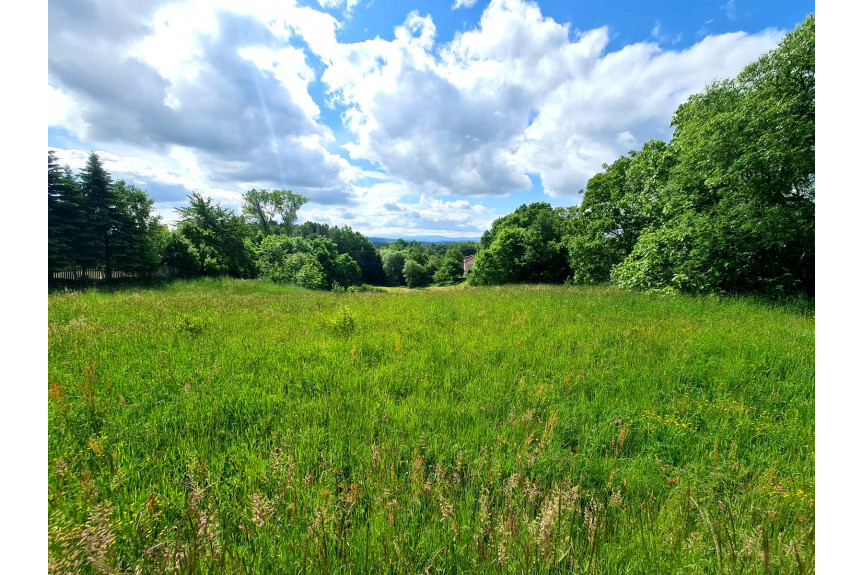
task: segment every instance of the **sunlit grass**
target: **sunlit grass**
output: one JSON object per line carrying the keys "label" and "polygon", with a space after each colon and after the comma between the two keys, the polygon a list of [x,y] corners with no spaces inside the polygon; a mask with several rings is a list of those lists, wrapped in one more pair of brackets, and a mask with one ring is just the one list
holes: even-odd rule
{"label": "sunlit grass", "polygon": [[609,289],[533,286],[331,294],[281,287],[261,281],[202,280],[146,289],[54,294],[49,297],[49,486],[51,562],[59,569],[201,572],[548,572],[813,572],[814,565],[814,321],[811,312],[749,300],[648,295]]}

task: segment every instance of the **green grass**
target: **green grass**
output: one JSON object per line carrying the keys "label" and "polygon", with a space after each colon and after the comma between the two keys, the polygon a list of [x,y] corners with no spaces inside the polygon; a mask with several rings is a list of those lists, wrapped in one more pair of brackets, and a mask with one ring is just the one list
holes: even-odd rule
{"label": "green grass", "polygon": [[540,573],[812,573],[814,569],[814,313],[750,300],[651,295],[617,290],[538,286],[330,294],[287,288],[260,281],[204,280],[148,288],[49,295],[49,555],[56,572],[139,572]]}

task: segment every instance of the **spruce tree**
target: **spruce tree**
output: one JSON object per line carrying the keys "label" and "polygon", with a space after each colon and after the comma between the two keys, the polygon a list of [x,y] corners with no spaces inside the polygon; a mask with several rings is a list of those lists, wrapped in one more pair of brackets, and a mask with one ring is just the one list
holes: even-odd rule
{"label": "spruce tree", "polygon": [[80,236],[84,265],[104,266],[105,279],[111,279],[115,255],[113,237],[120,224],[120,210],[110,175],[104,168],[97,154],[91,153],[85,166],[78,175],[87,214],[88,229]]}
{"label": "spruce tree", "polygon": [[48,262],[49,280],[54,272],[78,265],[81,256],[79,237],[85,228],[84,213],[80,190],[68,167],[61,168],[53,151],[48,151]]}

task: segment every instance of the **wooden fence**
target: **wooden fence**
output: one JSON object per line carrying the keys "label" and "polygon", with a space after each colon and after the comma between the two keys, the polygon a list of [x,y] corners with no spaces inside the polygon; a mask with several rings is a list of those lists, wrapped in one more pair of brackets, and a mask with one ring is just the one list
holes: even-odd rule
{"label": "wooden fence", "polygon": [[[103,281],[105,278],[105,272],[104,268],[75,268],[52,272],[51,279],[60,280]],[[168,266],[159,269],[149,273],[142,273],[113,270],[111,277],[112,279],[140,279],[163,278],[172,278],[180,276],[179,269],[174,267]]]}

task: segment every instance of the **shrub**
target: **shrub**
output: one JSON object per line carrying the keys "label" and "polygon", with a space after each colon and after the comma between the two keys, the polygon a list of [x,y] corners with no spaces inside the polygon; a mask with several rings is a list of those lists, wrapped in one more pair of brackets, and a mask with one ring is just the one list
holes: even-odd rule
{"label": "shrub", "polygon": [[356,323],[354,319],[350,314],[350,310],[347,306],[343,306],[330,323],[331,330],[337,335],[342,336],[348,336],[356,330]]}

